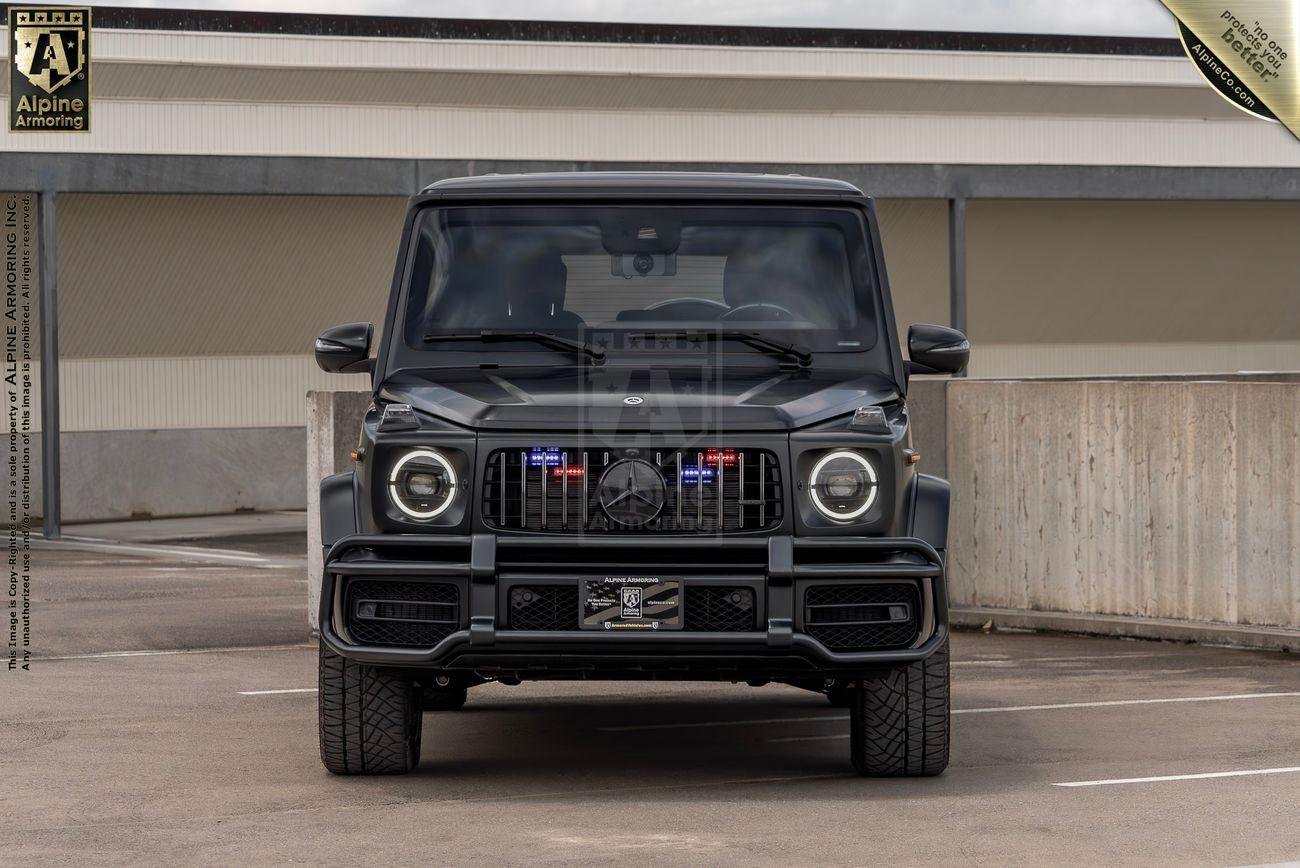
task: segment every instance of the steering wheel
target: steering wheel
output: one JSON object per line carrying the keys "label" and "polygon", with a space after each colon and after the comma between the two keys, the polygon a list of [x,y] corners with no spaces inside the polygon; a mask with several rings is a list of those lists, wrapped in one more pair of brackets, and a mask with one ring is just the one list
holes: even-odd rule
{"label": "steering wheel", "polygon": [[785,307],[770,303],[750,303],[740,305],[731,309],[718,319],[723,320],[735,320],[782,321],[794,321],[798,318]]}
{"label": "steering wheel", "polygon": [[676,319],[717,319],[729,309],[725,304],[714,300],[694,297],[679,297],[661,301],[647,306],[645,310],[654,312],[658,315],[654,318],[667,320]]}

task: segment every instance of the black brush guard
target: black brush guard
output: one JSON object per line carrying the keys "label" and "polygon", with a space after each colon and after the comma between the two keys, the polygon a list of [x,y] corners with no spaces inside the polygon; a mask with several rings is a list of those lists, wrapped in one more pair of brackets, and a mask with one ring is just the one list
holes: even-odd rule
{"label": "black brush guard", "polygon": [[[916,538],[794,537],[739,538],[656,537],[651,554],[646,537],[620,536],[569,538],[489,535],[356,535],[341,538],[328,552],[322,579],[319,622],[322,641],[338,654],[370,664],[548,677],[632,677],[660,671],[686,677],[731,673],[746,677],[806,676],[823,672],[843,678],[925,658],[949,635],[943,558],[927,543]],[[645,572],[650,564],[655,573],[683,575],[684,581],[717,584],[719,573],[745,577],[760,592],[758,630],[744,632],[702,631],[625,632],[509,630],[509,587],[530,582],[572,580],[579,575],[632,569]],[[805,631],[803,599],[809,587],[874,582],[915,582],[921,609],[916,639],[909,647],[866,651],[833,650]],[[347,633],[342,584],[356,577],[427,581],[457,585],[460,601],[460,627],[431,647],[393,647],[362,643]]]}

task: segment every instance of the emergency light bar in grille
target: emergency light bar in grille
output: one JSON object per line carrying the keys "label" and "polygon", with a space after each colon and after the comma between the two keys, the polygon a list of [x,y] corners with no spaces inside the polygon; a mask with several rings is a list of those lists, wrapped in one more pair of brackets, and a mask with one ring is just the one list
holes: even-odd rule
{"label": "emergency light bar in grille", "polygon": [[481,502],[483,519],[492,528],[538,532],[653,533],[696,534],[771,530],[782,521],[781,472],[774,453],[761,449],[718,447],[654,451],[637,449],[634,456],[656,468],[663,482],[663,502],[657,517],[640,526],[628,526],[611,519],[598,500],[599,481],[610,465],[627,458],[628,450],[583,449],[550,446],[497,450],[489,456]]}

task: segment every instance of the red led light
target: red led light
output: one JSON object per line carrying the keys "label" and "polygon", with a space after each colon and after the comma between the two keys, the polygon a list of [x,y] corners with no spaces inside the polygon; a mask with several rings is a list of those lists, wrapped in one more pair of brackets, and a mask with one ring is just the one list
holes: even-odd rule
{"label": "red led light", "polygon": [[734,448],[726,448],[720,449],[711,447],[706,450],[704,456],[705,463],[710,466],[717,466],[721,457],[722,466],[732,466],[737,463],[738,457]]}
{"label": "red led light", "polygon": [[559,467],[552,468],[552,476],[557,479],[563,478],[566,474],[570,478],[581,478],[584,474],[584,468],[580,466],[572,466],[567,468]]}

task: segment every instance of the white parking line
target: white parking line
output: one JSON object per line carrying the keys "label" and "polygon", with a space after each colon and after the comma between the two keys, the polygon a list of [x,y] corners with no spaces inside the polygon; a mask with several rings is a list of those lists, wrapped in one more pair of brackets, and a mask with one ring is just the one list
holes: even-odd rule
{"label": "white parking line", "polygon": [[1174,654],[1148,653],[1064,656],[1032,658],[1012,658],[980,659],[953,661],[951,666],[979,666],[1002,667],[1016,667],[1024,664],[1066,662],[1076,662],[1100,660],[1119,660],[1140,659],[1179,656]]}
{"label": "white parking line", "polygon": [[293,694],[316,693],[319,688],[293,688],[289,689],[281,689],[250,691],[240,691],[238,695],[250,696],[273,695]]}
{"label": "white parking line", "polygon": [[40,540],[42,548],[103,553],[122,553],[220,563],[249,564],[265,564],[271,561],[267,558],[248,551],[171,545],[134,544],[80,537],[65,537],[57,541]]}
{"label": "white parking line", "polygon": [[1091,787],[1098,786],[1206,779],[1293,773],[1300,772],[1300,767],[1283,767],[1277,768],[1188,774],[1085,781],[1061,782],[1051,784],[1057,787]]}
{"label": "white parking line", "polygon": [[997,713],[1048,710],[1081,708],[1180,703],[1246,700],[1300,696],[1300,690],[1291,692],[1279,692],[1204,696],[1102,701],[980,708],[953,710],[953,714]]}
{"label": "white parking line", "polygon": [[685,722],[660,724],[648,724],[598,727],[597,731],[616,732],[677,729],[682,728],[702,728],[753,725],[849,720],[848,715],[823,715],[783,718],[777,718],[725,721]]}
{"label": "white parking line", "polygon": [[[958,709],[953,710],[952,715],[969,714],[1000,713],[1102,707],[1263,699],[1300,696],[1300,691],[1245,694],[1103,701]],[[634,725],[611,727],[598,727],[599,731],[621,732],[666,729],[717,727],[787,723],[849,720],[849,715],[824,715],[799,717],[728,721],[685,722],[676,723]],[[781,740],[812,740],[802,737]]]}
{"label": "white parking line", "polygon": [[119,651],[33,658],[37,662],[141,657],[182,655],[259,652],[313,648],[317,646],[305,644],[294,644],[292,645],[248,646],[193,649],[143,650]]}

